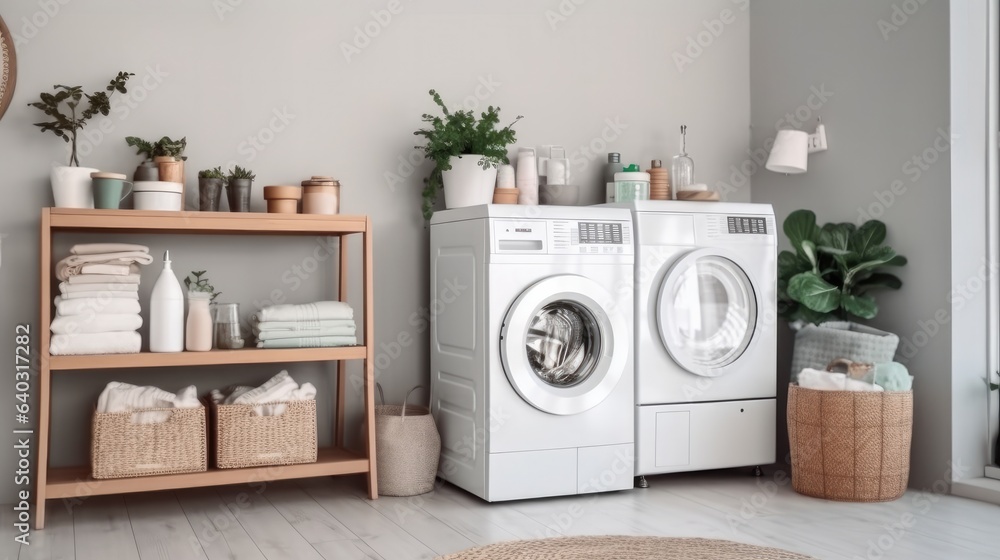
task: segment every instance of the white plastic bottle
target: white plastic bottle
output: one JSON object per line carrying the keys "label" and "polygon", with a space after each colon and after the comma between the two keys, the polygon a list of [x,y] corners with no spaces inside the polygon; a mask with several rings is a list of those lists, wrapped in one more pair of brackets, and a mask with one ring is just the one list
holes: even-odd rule
{"label": "white plastic bottle", "polygon": [[151,294],[150,315],[150,352],[180,352],[184,350],[184,297],[182,288],[172,270],[168,250],[164,256],[164,267],[154,286]]}

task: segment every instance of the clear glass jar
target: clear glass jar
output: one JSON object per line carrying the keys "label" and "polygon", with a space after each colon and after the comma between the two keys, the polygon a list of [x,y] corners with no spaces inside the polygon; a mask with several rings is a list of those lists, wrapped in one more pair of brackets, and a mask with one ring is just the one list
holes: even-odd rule
{"label": "clear glass jar", "polygon": [[632,164],[624,171],[615,174],[615,202],[627,202],[639,200],[650,200],[650,177],[649,173],[639,171],[638,165]]}
{"label": "clear glass jar", "polygon": [[215,305],[215,325],[214,346],[218,349],[239,349],[244,347],[245,343],[241,333],[240,324],[239,304],[235,303],[221,303]]}

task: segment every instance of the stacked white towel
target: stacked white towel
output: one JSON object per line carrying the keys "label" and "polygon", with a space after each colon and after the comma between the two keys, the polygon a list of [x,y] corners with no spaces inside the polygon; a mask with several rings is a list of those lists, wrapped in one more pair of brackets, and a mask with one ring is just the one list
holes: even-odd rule
{"label": "stacked white towel", "polygon": [[283,370],[257,388],[245,386],[234,386],[222,391],[212,389],[211,396],[214,403],[227,405],[234,404],[261,404],[254,407],[256,414],[260,416],[277,416],[283,414],[287,408],[284,402],[302,400],[314,400],[316,395],[316,389],[312,384],[307,382],[300,385],[291,378],[287,371]]}
{"label": "stacked white towel", "polygon": [[347,303],[336,301],[323,301],[314,303],[295,305],[276,305],[263,308],[251,320],[253,332],[257,339],[257,348],[298,348],[352,346],[357,344],[356,327],[353,310]]}
{"label": "stacked white towel", "polygon": [[[197,396],[197,390],[195,386],[189,386],[174,394],[152,386],[139,386],[118,382],[110,382],[102,392],[97,403],[97,412],[106,413],[117,413],[148,409],[179,408],[197,408],[203,406]],[[135,423],[144,424],[165,422],[170,416],[170,412],[164,411],[148,411],[136,412],[134,419]]]}
{"label": "stacked white towel", "polygon": [[60,293],[54,300],[56,315],[51,324],[50,354],[57,355],[136,353],[140,351],[141,337],[137,331],[142,325],[138,293],[140,281],[139,266],[153,262],[148,247],[140,245],[110,243],[77,244],[70,249],[71,255],[56,264],[56,275],[61,281],[58,287]]}

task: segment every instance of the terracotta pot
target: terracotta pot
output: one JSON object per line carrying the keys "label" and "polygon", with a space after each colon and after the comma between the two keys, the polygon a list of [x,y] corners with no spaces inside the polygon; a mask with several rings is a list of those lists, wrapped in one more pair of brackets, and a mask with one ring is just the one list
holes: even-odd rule
{"label": "terracotta pot", "polygon": [[493,204],[517,204],[518,201],[519,189],[515,188],[497,188],[494,190],[493,201],[492,199]]}
{"label": "terracotta pot", "polygon": [[157,164],[159,175],[159,180],[169,182],[184,183],[184,161],[177,158],[169,156],[156,156],[153,161]]}
{"label": "terracotta pot", "polygon": [[267,213],[274,213],[293,214],[298,213],[298,205],[303,195],[301,187],[295,186],[264,186],[263,191],[264,197],[267,202]]}

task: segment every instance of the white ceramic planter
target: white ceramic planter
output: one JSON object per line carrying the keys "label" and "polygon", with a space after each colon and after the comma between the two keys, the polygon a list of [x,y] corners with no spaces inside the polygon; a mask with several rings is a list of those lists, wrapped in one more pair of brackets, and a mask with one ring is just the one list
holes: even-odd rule
{"label": "white ceramic planter", "polygon": [[90,209],[94,208],[94,201],[91,177],[91,173],[99,172],[98,169],[93,168],[62,166],[55,166],[50,173],[50,177],[54,201],[54,207],[61,208],[85,208]]}
{"label": "white ceramic planter", "polygon": [[451,169],[442,173],[446,209],[488,204],[492,202],[498,169],[494,167],[484,169],[478,164],[483,155],[470,155],[454,156],[450,159]]}

